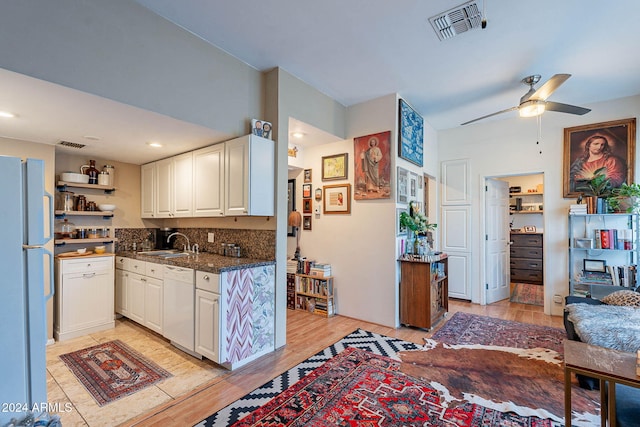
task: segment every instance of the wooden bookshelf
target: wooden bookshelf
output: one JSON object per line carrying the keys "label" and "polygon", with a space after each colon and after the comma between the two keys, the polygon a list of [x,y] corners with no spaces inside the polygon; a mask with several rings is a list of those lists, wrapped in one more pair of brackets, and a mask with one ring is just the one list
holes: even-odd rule
{"label": "wooden bookshelf", "polygon": [[331,317],[336,313],[334,299],[333,276],[317,276],[297,273],[295,276],[295,310],[304,310],[316,314]]}

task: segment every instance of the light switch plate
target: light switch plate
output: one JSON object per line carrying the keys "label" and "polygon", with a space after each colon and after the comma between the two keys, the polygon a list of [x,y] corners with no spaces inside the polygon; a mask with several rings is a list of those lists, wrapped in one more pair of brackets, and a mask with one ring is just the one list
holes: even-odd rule
{"label": "light switch plate", "polygon": [[214,238],[215,236],[213,232],[209,232],[207,238],[209,243],[214,243]]}

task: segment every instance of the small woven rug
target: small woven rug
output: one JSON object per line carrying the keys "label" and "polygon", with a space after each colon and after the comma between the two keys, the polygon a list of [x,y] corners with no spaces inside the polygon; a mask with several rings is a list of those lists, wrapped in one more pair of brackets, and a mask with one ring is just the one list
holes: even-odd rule
{"label": "small woven rug", "polygon": [[536,285],[525,283],[516,283],[510,298],[510,302],[533,305],[542,306],[544,305],[544,287],[540,285]]}
{"label": "small woven rug", "polygon": [[565,331],[561,329],[518,322],[460,312],[456,312],[432,337],[436,341],[449,344],[478,344],[488,346],[497,346],[527,349],[538,348],[550,349],[562,355],[563,351],[563,341],[566,337]]}
{"label": "small woven rug", "polygon": [[140,390],[172,376],[170,373],[149,360],[119,340],[115,340],[62,355],[60,358],[97,402],[99,406],[103,406],[118,399],[132,394]]}

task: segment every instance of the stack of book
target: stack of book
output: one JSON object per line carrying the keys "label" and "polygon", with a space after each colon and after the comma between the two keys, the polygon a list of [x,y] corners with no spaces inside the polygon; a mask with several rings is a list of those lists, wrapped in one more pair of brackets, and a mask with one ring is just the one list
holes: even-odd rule
{"label": "stack of book", "polygon": [[298,264],[297,260],[293,259],[289,259],[288,261],[287,259],[287,273],[291,273],[295,274],[297,271]]}
{"label": "stack of book", "polygon": [[331,265],[329,264],[319,263],[315,263],[311,266],[309,274],[313,276],[326,277],[331,276]]}
{"label": "stack of book", "polygon": [[587,205],[585,204],[571,204],[569,210],[569,214],[582,215],[586,215],[587,213]]}

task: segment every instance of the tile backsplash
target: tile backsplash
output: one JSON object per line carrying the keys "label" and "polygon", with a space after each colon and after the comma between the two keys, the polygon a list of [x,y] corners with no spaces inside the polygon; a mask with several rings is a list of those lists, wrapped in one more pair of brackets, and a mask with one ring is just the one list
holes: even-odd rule
{"label": "tile backsplash", "polygon": [[[221,229],[216,228],[176,228],[176,231],[184,234],[188,237],[191,244],[198,243],[201,252],[220,253],[222,243],[233,243],[240,246],[243,257],[268,260],[275,260],[275,246],[276,236],[274,230]],[[134,242],[139,250],[140,250],[145,239],[155,243],[156,228],[116,228],[114,233],[117,240],[117,251],[131,250]],[[209,233],[214,233],[215,242],[210,244],[207,240]],[[184,241],[178,237],[176,241],[176,248],[181,249]]]}

